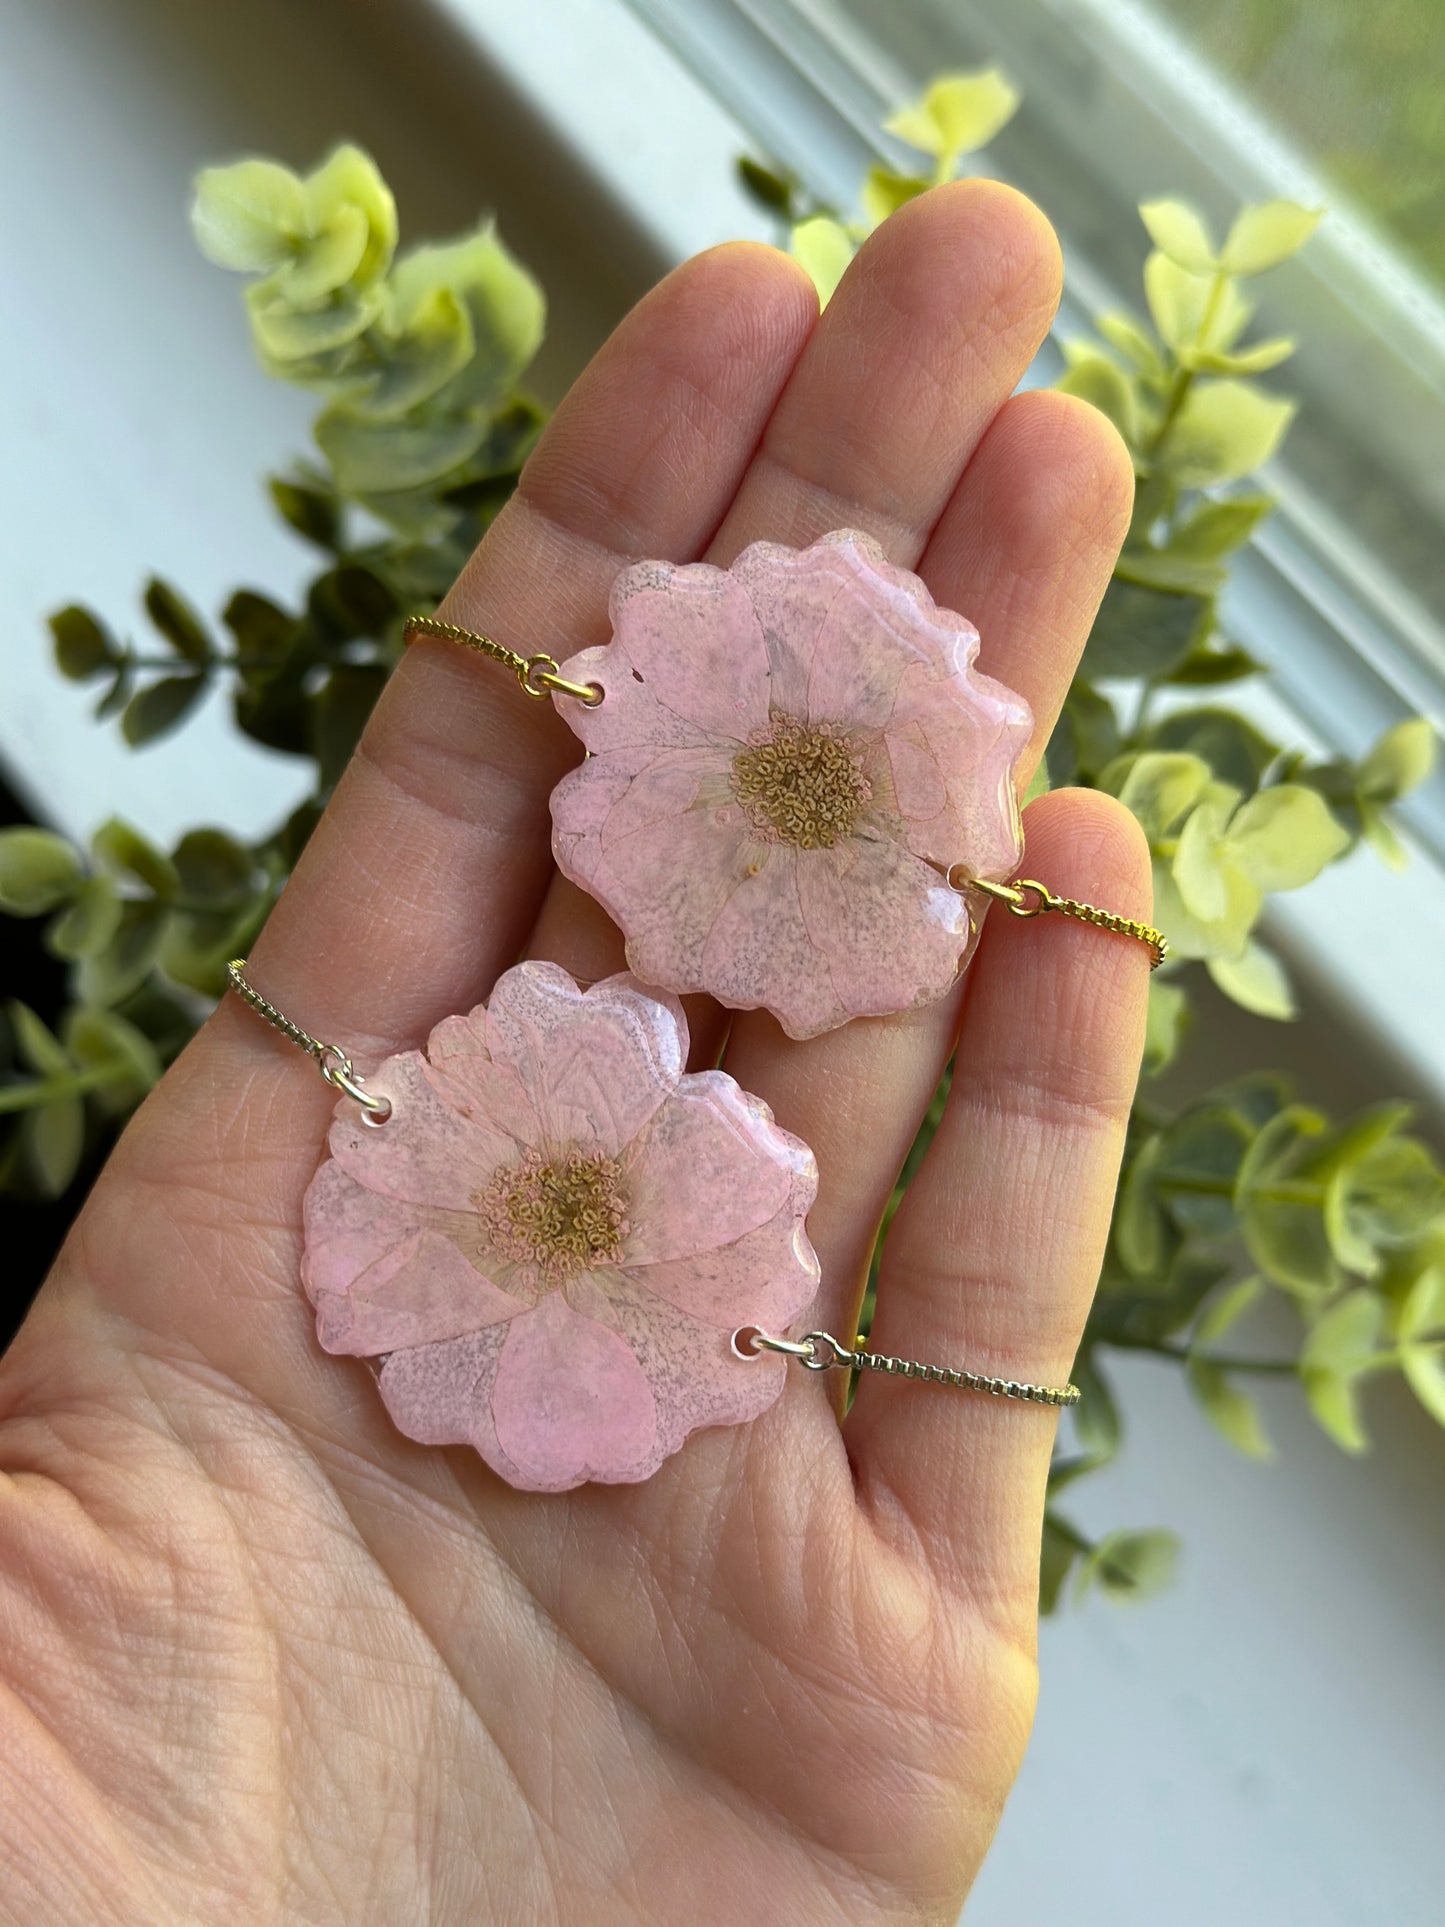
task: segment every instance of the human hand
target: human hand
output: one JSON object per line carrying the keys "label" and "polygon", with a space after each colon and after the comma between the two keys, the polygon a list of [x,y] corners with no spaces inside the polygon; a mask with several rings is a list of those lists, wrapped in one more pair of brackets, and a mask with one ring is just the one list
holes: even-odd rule
{"label": "human hand", "polygon": [[[512,1490],[471,1453],[417,1447],[391,1429],[366,1366],[321,1355],[298,1279],[301,1196],[321,1156],[333,1100],[307,1061],[231,1000],[209,1022],[127,1130],[0,1373],[0,1919],[30,1923],[403,1922],[948,1922],[962,1905],[1021,1759],[1034,1703],[1039,1536],[1054,1414],[941,1388],[867,1376],[840,1423],[841,1373],[798,1373],[757,1422],[698,1433],[647,1482],[540,1496]],[[440,613],[559,660],[605,636],[609,582],[634,557],[727,560],[760,536],[801,546],[839,525],[864,528],[982,631],[981,667],[1027,696],[1045,742],[1128,522],[1129,458],[1100,415],[1051,392],[1010,396],[1053,317],[1058,249],[1039,213],[1003,187],[961,182],[912,202],[869,240],[822,319],[797,265],[756,246],[714,250],[674,273],[621,326],[558,412],[518,489]],[[958,1067],[944,1124],[890,1231],[872,1340],[877,1349],[1050,1383],[1066,1377],[1101,1260],[1142,1037],[1147,968],[1142,949],[1059,920],[993,916],[962,985],[939,1006],[793,1043],[761,1012],[733,1017],[725,1068],[817,1152],[822,1184],[808,1225],[824,1274],[811,1324],[850,1337],[887,1194],[955,1043]],[[522,702],[508,676],[441,642],[410,650],[251,960],[265,993],[364,1067],[475,1004],[524,949],[595,980],[623,966],[616,930],[551,868],[547,796],[576,746],[549,706]],[[1102,795],[1061,792],[1027,811],[1028,869],[1061,891],[1146,914],[1147,856],[1132,818]],[[716,1053],[721,1013],[691,1005],[699,1061]]]}

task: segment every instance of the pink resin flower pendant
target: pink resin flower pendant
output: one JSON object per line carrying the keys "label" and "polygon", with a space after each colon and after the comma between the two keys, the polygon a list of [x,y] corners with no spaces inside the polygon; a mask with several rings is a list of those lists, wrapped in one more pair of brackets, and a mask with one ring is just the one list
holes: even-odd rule
{"label": "pink resin flower pendant", "polygon": [[597,707],[559,698],[557,707],[591,753],[553,791],[554,855],[563,872],[599,901],[625,933],[629,965],[643,981],[677,992],[706,992],[727,1006],[770,1009],[791,1037],[807,1038],[863,1015],[887,1014],[936,1001],[954,982],[978,934],[967,898],[946,881],[952,865],[994,882],[1013,876],[1023,850],[1013,771],[1032,731],[1024,699],[973,668],[980,637],[964,618],[937,607],[919,577],[891,566],[868,536],[842,530],[803,550],[758,542],[727,568],[644,562],[622,572],[611,593],[612,642],[574,654],[561,673],[604,692]]}
{"label": "pink resin flower pendant", "polygon": [[424,1049],[387,1058],[366,1086],[392,1106],[386,1123],[371,1126],[348,1099],[337,1107],[325,1161],[305,1194],[303,1279],[326,1351],[383,1358],[380,1391],[399,1429],[424,1444],[470,1443],[511,1484],[534,1492],[645,1479],[699,1427],[747,1422],[772,1405],[783,1387],[786,1359],[773,1353],[740,1359],[730,1335],[747,1324],[782,1333],[811,1306],[820,1270],[803,1225],[818,1185],[810,1149],[774,1124],[768,1108],[720,1071],[686,1072],[688,1032],[681,1006],[621,974],[584,991],[558,966],[529,961],[503,974],[486,1005],[438,1024]]}

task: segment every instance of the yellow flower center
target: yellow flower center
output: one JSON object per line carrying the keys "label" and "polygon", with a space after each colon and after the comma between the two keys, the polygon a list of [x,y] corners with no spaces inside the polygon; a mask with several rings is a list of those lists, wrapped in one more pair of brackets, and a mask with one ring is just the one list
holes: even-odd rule
{"label": "yellow flower center", "polygon": [[565,1151],[551,1158],[532,1148],[520,1164],[501,1168],[474,1201],[488,1237],[484,1250],[496,1252],[518,1264],[534,1267],[541,1281],[554,1285],[583,1270],[614,1261],[630,1228],[620,1163],[612,1157]]}
{"label": "yellow flower center", "polygon": [[739,750],[732,761],[733,790],[753,825],[765,833],[805,849],[830,848],[849,835],[871,796],[871,785],[862,768],[860,757],[848,736],[829,723],[812,726],[782,715],[776,717],[767,736]]}

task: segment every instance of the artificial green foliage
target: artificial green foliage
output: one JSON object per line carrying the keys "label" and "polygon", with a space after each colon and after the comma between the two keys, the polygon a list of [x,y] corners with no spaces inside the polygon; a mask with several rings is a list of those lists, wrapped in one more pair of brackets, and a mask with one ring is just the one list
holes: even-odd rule
{"label": "artificial green foliage", "polygon": [[[1258,381],[1291,353],[1286,339],[1252,339],[1248,280],[1290,257],[1319,217],[1283,202],[1243,210],[1221,242],[1183,203],[1155,200],[1141,210],[1150,241],[1139,313],[1101,316],[1096,339],[1068,344],[1060,387],[1102,408],[1130,447],[1138,483],[1132,528],[1035,786],[1083,783],[1118,795],[1140,821],[1153,854],[1157,914],[1174,952],[1151,986],[1144,1095],[1132,1119],[1107,1261],[1075,1374],[1085,1394],[1052,1475],[1041,1572],[1046,1610],[1068,1593],[1136,1599],[1167,1583],[1178,1550],[1169,1532],[1121,1530],[1094,1542],[1067,1517],[1066,1489],[1121,1449],[1125,1419],[1110,1374],[1119,1354],[1144,1351],[1179,1367],[1206,1417],[1237,1450],[1261,1459],[1273,1449],[1253,1393],[1265,1378],[1291,1381],[1329,1435],[1351,1452],[1366,1444],[1359,1390],[1374,1374],[1399,1372],[1427,1411],[1445,1425],[1445,1196],[1439,1165],[1392,1104],[1334,1124],[1269,1075],[1230,1084],[1170,1113],[1149,1094],[1194,1024],[1202,977],[1257,1015],[1284,1020],[1294,1009],[1286,971],[1258,934],[1269,897],[1307,884],[1363,840],[1392,865],[1404,861],[1390,808],[1429,771],[1434,739],[1424,722],[1403,721],[1358,762],[1317,762],[1271,739],[1227,702],[1230,687],[1265,672],[1225,631],[1216,602],[1233,560],[1273,506],[1254,476],[1287,432],[1293,404]],[[259,159],[203,173],[193,223],[208,256],[245,275],[248,323],[264,369],[316,395],[315,452],[269,486],[276,511],[316,554],[316,574],[296,607],[242,587],[213,620],[158,578],[142,598],[151,640],[138,645],[89,611],[70,606],[50,618],[56,663],[138,747],[179,728],[211,689],[225,690],[242,733],[312,765],[312,799],[254,845],[202,828],[166,851],[114,820],[82,851],[41,829],[0,832],[0,910],[45,921],[45,943],[70,968],[73,1002],[54,1033],[17,1003],[0,1029],[0,1184],[27,1196],[57,1196],[153,1082],[221,990],[226,959],[245,949],[284,883],[400,651],[403,614],[435,605],[513,486],[542,418],[518,384],[543,332],[541,291],[487,223],[461,241],[398,255],[395,204],[370,158],[343,146],[307,179]],[[916,171],[872,170],[854,216],[818,203],[795,177],[750,159],[739,170],[753,195],[783,223],[826,299],[868,230],[990,141],[1019,104],[1001,74],[945,75],[887,127],[920,160]],[[887,1210],[891,1218],[942,1116],[945,1077]]]}

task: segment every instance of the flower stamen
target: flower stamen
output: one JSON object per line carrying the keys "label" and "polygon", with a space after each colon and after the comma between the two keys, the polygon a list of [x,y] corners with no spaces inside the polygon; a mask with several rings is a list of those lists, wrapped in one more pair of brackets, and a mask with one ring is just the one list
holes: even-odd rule
{"label": "flower stamen", "polygon": [[873,790],[863,770],[860,755],[849,737],[829,722],[811,726],[786,715],[776,715],[769,733],[738,751],[731,766],[734,792],[752,824],[765,835],[805,849],[830,848],[850,835]]}
{"label": "flower stamen", "polygon": [[500,1169],[474,1199],[486,1236],[485,1250],[494,1251],[517,1264],[533,1268],[542,1284],[553,1286],[586,1269],[615,1261],[630,1228],[621,1166],[615,1158],[567,1150],[550,1157],[532,1147],[520,1163]]}

